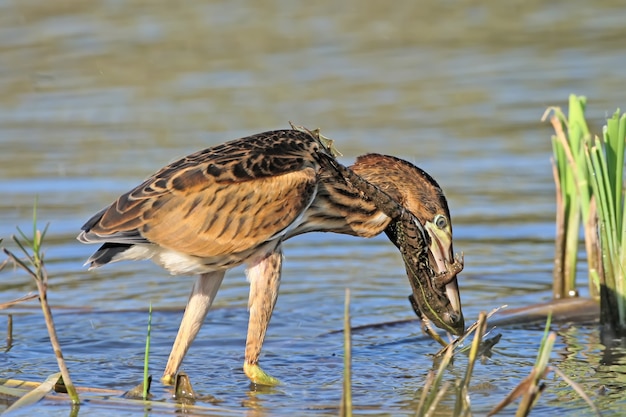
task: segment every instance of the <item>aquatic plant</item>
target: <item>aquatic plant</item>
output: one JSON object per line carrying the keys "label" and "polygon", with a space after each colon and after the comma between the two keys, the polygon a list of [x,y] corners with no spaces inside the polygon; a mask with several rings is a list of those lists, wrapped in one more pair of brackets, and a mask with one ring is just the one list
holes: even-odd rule
{"label": "aquatic plant", "polygon": [[62,383],[74,405],[78,405],[80,402],[78,395],[70,377],[69,371],[65,362],[58,339],[51,309],[48,303],[47,296],[48,275],[45,267],[44,258],[42,250],[43,243],[48,227],[47,225],[42,231],[37,228],[37,205],[36,202],[33,211],[33,234],[31,239],[21,229],[17,228],[21,237],[13,236],[13,240],[24,254],[27,260],[22,260],[11,251],[3,247],[4,253],[18,266],[28,273],[34,280],[37,286],[40,303],[49,335],[50,340],[58,365],[61,375]]}
{"label": "aquatic plant", "polygon": [[597,262],[602,268],[594,272],[592,282],[599,287],[601,303],[601,323],[622,334],[626,333],[626,206],[624,202],[623,177],[624,165],[624,154],[626,135],[626,113],[621,115],[618,109],[604,126],[602,139],[595,137],[592,141],[589,137],[586,152],[586,157],[593,193],[597,202],[596,206],[598,223],[599,245],[602,262]]}
{"label": "aquatic plant", "polygon": [[550,120],[556,134],[552,136],[554,176],[557,192],[557,229],[553,292],[556,299],[577,294],[575,281],[580,224],[583,223],[587,260],[590,292],[593,297],[600,297],[601,309],[601,324],[605,328],[623,335],[626,331],[626,207],[624,203],[623,181],[626,128],[626,115],[616,111],[603,128],[602,138],[591,136],[585,117],[586,97],[571,95],[569,99],[569,113],[567,117],[559,107],[549,108],[546,114],[552,113]]}
{"label": "aquatic plant", "polygon": [[[573,95],[570,97],[568,118],[559,107],[550,107],[544,115],[544,119],[552,112],[550,120],[556,133],[552,138],[553,156],[552,162],[554,179],[556,187],[556,229],[555,252],[553,279],[553,298],[562,298],[577,295],[576,286],[576,273],[578,256],[580,223],[582,218],[586,226],[593,218],[589,215],[591,208],[591,195],[588,178],[584,148],[585,138],[589,136],[589,131],[584,115],[584,101]],[[597,257],[593,253],[593,246],[590,242],[586,244],[589,265],[589,269],[595,269]]]}

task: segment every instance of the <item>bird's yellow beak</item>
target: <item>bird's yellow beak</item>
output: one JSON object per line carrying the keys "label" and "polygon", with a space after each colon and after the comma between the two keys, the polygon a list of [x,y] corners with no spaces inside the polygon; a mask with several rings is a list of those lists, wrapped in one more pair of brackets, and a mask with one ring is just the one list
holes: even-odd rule
{"label": "bird's yellow beak", "polygon": [[[440,314],[438,318],[452,334],[459,335],[463,333],[465,329],[459,289],[456,275],[458,272],[448,275],[452,265],[459,261],[454,259],[452,243],[452,238],[451,229],[447,227],[443,229],[437,227],[434,223],[427,221],[424,226],[431,240],[429,247],[429,259],[436,272],[443,275],[445,281],[440,283],[444,285],[445,295],[449,301],[450,305]],[[436,322],[435,323],[439,327],[443,327]]]}

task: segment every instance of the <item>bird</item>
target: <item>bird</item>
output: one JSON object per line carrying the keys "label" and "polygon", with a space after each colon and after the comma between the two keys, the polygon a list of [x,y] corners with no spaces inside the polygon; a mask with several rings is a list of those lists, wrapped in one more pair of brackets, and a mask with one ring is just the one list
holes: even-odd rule
{"label": "bird", "polygon": [[[252,383],[271,386],[281,383],[258,366],[261,350],[278,295],[283,260],[282,243],[291,237],[310,232],[331,232],[369,238],[384,232],[401,251],[412,286],[421,286],[409,263],[419,260],[410,254],[409,245],[401,243],[397,227],[401,217],[428,242],[427,251],[434,274],[444,275],[451,265],[459,263],[453,256],[451,220],[446,198],[436,181],[424,171],[404,160],[391,156],[376,154],[361,155],[348,169],[337,161],[332,143],[318,132],[291,125],[292,129],[263,132],[204,149],[171,163],[94,215],[83,225],[77,239],[85,244],[100,243],[100,247],[86,262],[90,270],[111,263],[127,260],[151,260],[174,275],[197,275],[161,381],[166,384],[172,383],[213,302],[227,270],[245,263],[250,289],[248,301],[249,318],[243,370]],[[464,324],[457,278],[458,267],[436,288],[429,282],[420,293],[425,304],[440,303],[434,308],[427,306],[426,315],[434,318],[436,324],[457,335],[463,332]]]}

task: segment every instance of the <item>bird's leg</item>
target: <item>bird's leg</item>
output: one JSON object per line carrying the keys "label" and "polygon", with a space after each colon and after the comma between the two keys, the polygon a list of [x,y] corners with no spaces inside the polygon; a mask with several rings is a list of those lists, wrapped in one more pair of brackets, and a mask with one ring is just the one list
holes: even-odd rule
{"label": "bird's leg", "polygon": [[200,275],[196,280],[194,284],[173,346],[163,375],[161,379],[164,384],[173,384],[175,376],[185,355],[200,329],[225,275],[225,271],[217,271]]}
{"label": "bird's leg", "polygon": [[453,264],[446,260],[443,261],[446,267],[446,270],[438,272],[433,279],[437,288],[442,289],[454,279],[463,270],[464,266],[464,256],[462,253],[460,256],[457,254],[454,259]]}
{"label": "bird's leg", "polygon": [[250,289],[248,306],[249,310],[249,321],[245,353],[244,372],[253,383],[272,386],[281,383],[276,379],[267,374],[259,367],[258,363],[267,328],[277,299],[280,282],[282,261],[282,253],[279,245],[273,252],[247,269],[247,274],[250,285]]}

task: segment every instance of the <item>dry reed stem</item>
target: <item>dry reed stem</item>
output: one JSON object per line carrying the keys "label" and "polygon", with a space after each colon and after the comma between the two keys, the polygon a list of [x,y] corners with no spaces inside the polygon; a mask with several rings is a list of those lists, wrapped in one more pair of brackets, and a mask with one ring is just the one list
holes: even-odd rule
{"label": "dry reed stem", "polygon": [[565,297],[564,282],[565,245],[565,213],[561,182],[555,160],[551,157],[552,168],[556,191],[556,217],[555,250],[553,276],[553,298],[557,299]]}
{"label": "dry reed stem", "polygon": [[10,413],[16,410],[33,404],[38,402],[52,391],[54,388],[61,375],[59,371],[58,373],[51,375],[42,383],[27,393],[23,395],[3,412],[2,414]]}
{"label": "dry reed stem", "polygon": [[[36,268],[36,271],[34,271],[7,249],[3,248],[4,253],[16,264],[20,266],[34,279],[38,289],[40,302],[50,340],[64,384],[73,404],[77,405],[80,403],[78,395],[73,384],[61,350],[57,335],[51,310],[47,298],[47,282],[48,278],[43,259],[37,251],[31,256],[26,250],[23,245],[15,236],[14,240],[23,251]],[[34,243],[38,238],[40,244],[42,234],[40,233],[33,238]]]}
{"label": "dry reed stem", "polygon": [[340,417],[352,417],[352,404],[351,381],[351,352],[352,344],[351,337],[350,304],[350,291],[347,287],[345,294],[344,321],[344,373],[342,399],[341,403],[340,412]]}
{"label": "dry reed stem", "polygon": [[7,331],[6,346],[7,344],[6,350],[7,352],[11,349],[13,340],[13,318],[12,314],[8,314],[7,319]]}
{"label": "dry reed stem", "polygon": [[40,296],[37,294],[33,294],[31,293],[10,301],[4,303],[0,303],[0,310],[6,309],[18,304],[32,300],[37,298]]}
{"label": "dry reed stem", "polygon": [[[567,223],[565,216],[565,203],[562,199],[560,192],[556,200],[561,199],[561,206],[557,206],[557,215],[562,210],[563,232],[561,245],[556,244],[558,250],[559,246],[563,253],[557,252],[556,256],[562,257],[561,270],[563,272],[559,277],[555,276],[555,281],[553,287],[553,295],[557,298],[563,298],[572,296],[576,290],[574,277],[569,276],[572,270],[575,274],[576,254],[575,252],[573,261],[567,252],[568,247],[567,240],[572,239],[578,240],[578,225],[566,227]],[[570,168],[569,172],[571,173],[577,190],[581,183],[578,175],[576,162],[562,125],[561,121],[558,117],[553,115],[550,120],[555,132],[556,137],[566,155],[567,163]],[[582,216],[580,207],[573,208],[570,205],[570,209],[579,211],[579,216]],[[562,185],[559,178],[559,184],[558,188],[562,193]],[[570,233],[576,233],[575,237],[567,235]],[[575,265],[571,265],[572,261]],[[587,218],[584,222],[587,223]]]}

